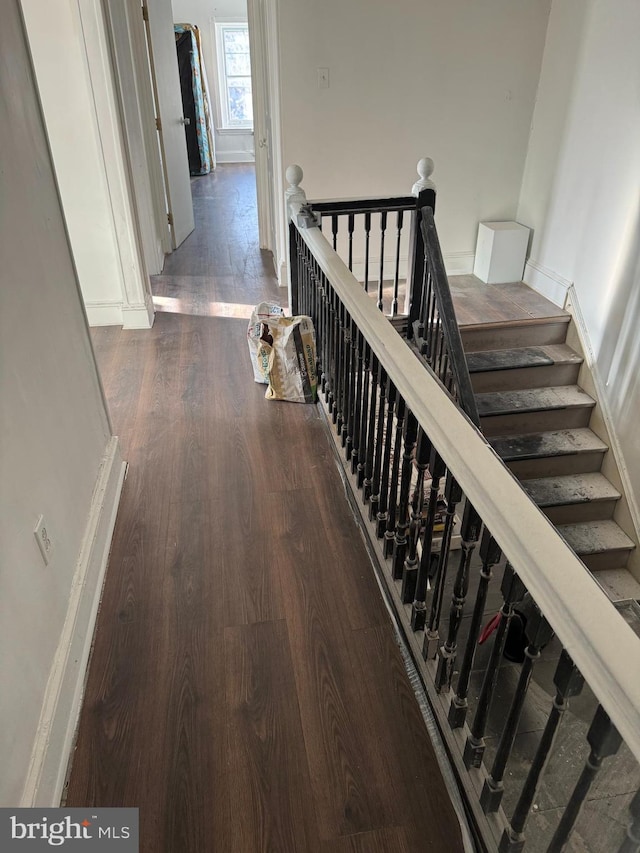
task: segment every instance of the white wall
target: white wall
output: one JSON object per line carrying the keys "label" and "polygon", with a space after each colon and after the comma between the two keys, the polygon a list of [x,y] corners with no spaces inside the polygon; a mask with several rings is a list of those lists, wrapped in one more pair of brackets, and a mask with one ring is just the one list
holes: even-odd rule
{"label": "white wall", "polygon": [[89,319],[92,325],[123,324],[129,327],[149,327],[153,317],[148,279],[139,241],[128,171],[120,134],[118,108],[111,74],[106,35],[99,0],[52,0],[44,5],[38,0],[21,0],[45,119],[76,266]]}
{"label": "white wall", "polygon": [[[371,0],[324,0],[280,0],[279,15],[284,162],[301,164],[305,174],[303,185],[309,198],[408,193],[416,177],[415,165],[421,156],[432,156],[436,166],[434,177],[439,190],[437,220],[445,257],[471,267],[479,220],[508,219],[515,217],[542,55],[549,7],[549,0],[503,0],[430,2]],[[330,89],[318,89],[317,67],[329,67]]]}
{"label": "white wall", "polygon": [[[172,0],[174,23],[189,23],[200,27],[204,60],[207,73],[211,97],[214,102],[217,97],[218,76],[216,64],[214,19],[234,18],[247,21],[247,4],[246,0],[187,0]],[[219,116],[213,103],[212,107],[214,115],[215,153],[217,162],[253,162],[255,158],[253,133],[239,130],[219,131]]]}
{"label": "white wall", "polygon": [[[16,0],[4,3],[0,42],[0,147],[4,164],[0,172],[0,258],[0,596],[0,806],[19,805],[36,743],[44,728],[41,713],[53,666],[69,614],[69,604],[96,487],[108,447],[113,443],[95,366],[31,74]],[[41,512],[45,517],[54,548],[50,563],[45,567],[32,531]],[[49,732],[44,732],[53,742],[58,731],[52,716]],[[67,710],[64,727],[74,726]]]}
{"label": "white wall", "polygon": [[640,37],[640,4],[635,0],[554,0],[517,219],[535,229],[526,277],[543,291],[561,297],[564,285],[574,284],[574,296],[582,316],[598,381],[619,440],[630,481],[638,492],[640,481],[640,440],[636,422],[640,408],[640,251],[640,67],[637,42]]}

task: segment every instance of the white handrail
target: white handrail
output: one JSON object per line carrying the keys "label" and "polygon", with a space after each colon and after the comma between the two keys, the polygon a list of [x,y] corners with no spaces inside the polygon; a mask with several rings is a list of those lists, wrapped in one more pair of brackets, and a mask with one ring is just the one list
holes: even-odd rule
{"label": "white handrail", "polygon": [[[394,384],[510,561],[632,752],[640,762],[640,639],[626,623],[578,558],[544,515],[533,503],[481,433],[473,426],[417,358],[368,296],[316,226],[297,230]],[[290,207],[291,220],[296,223],[301,204],[293,202]]]}

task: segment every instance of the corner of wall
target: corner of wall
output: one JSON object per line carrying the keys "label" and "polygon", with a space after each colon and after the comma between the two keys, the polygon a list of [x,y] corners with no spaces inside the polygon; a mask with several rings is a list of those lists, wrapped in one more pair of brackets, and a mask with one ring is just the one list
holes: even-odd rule
{"label": "corner of wall", "polygon": [[70,593],[66,618],[50,672],[21,801],[19,807],[54,807],[60,804],[80,710],[93,635],[119,502],[126,471],[126,463],[122,460],[118,437],[112,436],[107,445],[91,503],[88,520]]}

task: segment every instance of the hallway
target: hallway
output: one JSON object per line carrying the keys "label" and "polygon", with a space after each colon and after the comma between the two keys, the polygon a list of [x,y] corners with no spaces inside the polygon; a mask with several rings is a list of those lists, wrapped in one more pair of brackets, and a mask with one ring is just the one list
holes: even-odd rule
{"label": "hallway", "polygon": [[458,825],[360,535],[349,510],[324,426],[316,407],[265,401],[263,387],[253,383],[245,331],[251,307],[262,298],[282,300],[268,255],[258,250],[253,167],[225,165],[209,176],[192,181],[197,228],[154,280],[157,314],[152,331],[125,331],[115,327],[94,329],[92,335],[114,425],[129,464],[100,611],[66,805],[135,806],[140,808],[141,850],[147,853],[377,853],[454,853],[462,848]]}

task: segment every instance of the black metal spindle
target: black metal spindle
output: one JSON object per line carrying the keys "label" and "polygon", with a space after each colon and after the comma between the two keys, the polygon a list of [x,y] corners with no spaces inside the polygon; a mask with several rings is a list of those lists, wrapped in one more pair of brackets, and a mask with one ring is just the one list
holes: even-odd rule
{"label": "black metal spindle", "polygon": [[381,366],[375,354],[371,350],[371,366],[370,370],[371,382],[371,390],[368,423],[368,430],[366,450],[366,456],[363,486],[363,502],[366,503],[370,500],[373,488],[373,476],[375,461],[375,437],[379,396],[379,392],[381,381]]}
{"label": "black metal spindle", "polygon": [[557,732],[570,698],[581,693],[585,680],[567,653],[564,649],[561,653],[554,677],[556,688],[556,696],[532,763],[511,819],[510,826],[504,830],[499,847],[499,853],[521,853],[525,844],[524,830],[539,787],[540,781],[550,756]]}
{"label": "black metal spindle", "polygon": [[342,306],[337,295],[334,290],[333,294],[334,304],[334,335],[335,371],[334,394],[334,402],[332,416],[333,423],[335,424],[337,433],[340,434],[342,423],[342,371],[343,351],[342,346],[343,340],[341,318],[342,310]]}
{"label": "black metal spindle", "polygon": [[381,476],[382,472],[382,459],[385,441],[385,432],[384,427],[386,403],[387,383],[387,377],[386,372],[380,364],[378,381],[379,393],[377,420],[375,438],[374,463],[371,491],[371,495],[369,503],[369,520],[372,521],[376,518],[379,508]]}
{"label": "black metal spindle", "polygon": [[404,434],[404,448],[400,481],[400,495],[398,513],[398,520],[394,537],[392,572],[393,580],[400,580],[403,575],[404,562],[407,549],[410,518],[410,500],[411,482],[413,471],[413,456],[417,435],[417,421],[411,411],[407,410],[403,428]]}
{"label": "black metal spindle", "polygon": [[332,233],[332,242],[333,250],[336,251],[337,249],[337,238],[339,227],[339,218],[337,214],[333,214],[331,217]]}
{"label": "black metal spindle", "polygon": [[442,534],[436,572],[433,581],[432,603],[424,639],[423,654],[424,660],[435,658],[440,640],[439,629],[449,556],[457,506],[462,497],[462,492],[452,473],[448,472],[445,485],[446,514]]}
{"label": "black metal spindle", "polygon": [[371,214],[368,210],[364,216],[365,242],[365,257],[364,280],[364,289],[368,294],[369,284],[369,273],[370,251]]}
{"label": "black metal spindle", "polygon": [[411,626],[414,631],[423,630],[426,623],[426,598],[431,569],[433,538],[433,531],[437,507],[440,482],[445,472],[445,465],[435,448],[432,448],[429,463],[429,471],[431,478],[430,492],[422,541],[422,551],[416,581],[416,587],[411,616]]}
{"label": "black metal spindle", "polygon": [[353,424],[351,455],[351,473],[355,475],[358,465],[361,434],[363,383],[363,359],[364,337],[358,327],[354,324],[355,337],[354,342],[355,397],[354,401]]}
{"label": "black metal spindle", "polygon": [[382,538],[386,528],[388,517],[388,507],[392,451],[394,446],[393,433],[393,428],[396,400],[396,388],[389,378],[387,384],[387,411],[385,427],[385,442],[381,475],[381,480],[377,514],[375,520],[377,538]]}
{"label": "black metal spindle", "polygon": [[532,603],[526,624],[527,646],[525,650],[525,659],[522,665],[519,677],[489,776],[485,781],[480,798],[480,804],[486,813],[498,811],[504,792],[504,774],[513,746],[535,664],[540,656],[540,650],[549,642],[554,632],[537,607]]}
{"label": "black metal spindle", "polygon": [[387,210],[380,211],[380,248],[379,271],[377,306],[382,312],[383,308],[384,267],[384,252],[385,236],[387,224]]}
{"label": "black metal spindle", "polygon": [[499,561],[501,557],[501,549],[485,527],[480,546],[480,555],[482,562],[480,578],[464,654],[456,688],[456,693],[451,702],[448,715],[448,720],[451,728],[460,728],[464,723],[468,707],[467,698],[470,678],[485,608],[489,584],[492,577],[492,569]]}
{"label": "black metal spindle", "polygon": [[355,214],[348,214],[348,267],[351,272],[353,269],[353,238],[355,223]]}
{"label": "black metal spindle", "polygon": [[631,821],[628,827],[626,836],[619,849],[618,853],[638,853],[640,850],[640,789],[634,796],[630,804],[629,809],[631,817]]}
{"label": "black metal spindle", "polygon": [[396,529],[398,502],[398,492],[400,465],[402,456],[402,448],[403,428],[405,413],[405,401],[399,394],[396,406],[396,425],[388,503],[387,508],[387,514],[386,529],[384,533],[383,553],[385,558],[391,557],[393,553],[396,533]]}
{"label": "black metal spindle", "polygon": [[602,706],[598,706],[587,736],[591,751],[584,768],[577,782],[554,835],[546,853],[560,853],[569,839],[588,793],[600,769],[604,759],[616,754],[623,740]]}
{"label": "black metal spindle", "polygon": [[400,260],[401,242],[403,222],[403,211],[399,210],[397,213],[397,237],[396,246],[395,269],[393,295],[390,314],[394,318],[398,312],[399,271],[400,265]]}
{"label": "black metal spindle", "polygon": [[370,368],[370,361],[371,359],[369,346],[363,335],[363,358],[362,367],[363,379],[360,430],[360,438],[358,452],[357,470],[356,475],[358,488],[363,488],[365,476],[365,467],[367,452],[367,445],[369,402]]}
{"label": "black metal spindle", "polygon": [[508,627],[513,613],[514,603],[522,598],[525,592],[525,587],[511,565],[507,562],[501,586],[504,602],[500,612],[501,617],[495,635],[489,661],[485,672],[476,710],[471,728],[471,732],[466,741],[464,750],[463,759],[467,769],[481,766],[485,748],[484,736],[497,682],[500,661],[503,653]]}
{"label": "black metal spindle", "polygon": [[416,462],[417,478],[411,502],[411,519],[409,531],[409,548],[403,569],[401,598],[404,604],[408,604],[414,602],[418,569],[417,549],[422,527],[422,514],[424,499],[424,484],[425,476],[431,451],[431,443],[426,433],[420,428],[418,434],[416,452]]}
{"label": "black metal spindle", "polygon": [[290,220],[289,227],[289,258],[291,274],[291,307],[294,315],[299,314],[298,305],[298,299],[300,284],[298,277],[299,272],[298,259],[300,252],[300,247],[301,239],[297,228],[294,222]]}
{"label": "black metal spindle", "polygon": [[345,405],[341,441],[342,445],[345,449],[345,458],[349,462],[351,453],[352,441],[354,396],[355,392],[354,384],[355,376],[355,348],[354,344],[355,334],[355,327],[352,319],[345,308],[346,321],[345,326]]}
{"label": "black metal spindle", "polygon": [[463,511],[460,533],[461,539],[461,552],[452,594],[446,641],[438,650],[438,663],[435,681],[437,691],[441,692],[450,688],[457,651],[457,641],[463,615],[469,583],[470,569],[470,562],[478,540],[482,523],[480,517],[468,500]]}

